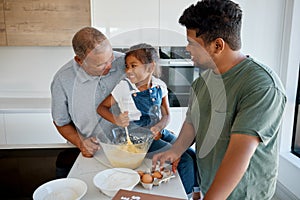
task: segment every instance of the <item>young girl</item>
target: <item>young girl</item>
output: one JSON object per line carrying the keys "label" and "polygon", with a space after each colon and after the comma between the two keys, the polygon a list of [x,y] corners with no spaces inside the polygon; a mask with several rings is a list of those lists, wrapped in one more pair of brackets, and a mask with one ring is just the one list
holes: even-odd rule
{"label": "young girl", "polygon": [[[154,135],[154,140],[148,152],[149,157],[155,153],[169,149],[171,145],[176,139],[175,135],[165,129],[169,121],[169,107],[167,86],[163,81],[156,77],[160,73],[157,64],[159,58],[157,51],[150,45],[142,43],[131,47],[125,56],[126,69],[125,69],[127,78],[120,81],[118,85],[114,88],[111,94],[98,106],[97,111],[101,116],[112,123],[122,127],[133,126],[139,126],[150,129]],[[196,181],[192,178],[196,176],[195,159],[195,154],[193,150],[189,150],[183,154],[178,166],[178,171],[180,175],[187,193],[188,194],[192,192],[192,188],[196,185]],[[109,109],[116,103],[118,103],[121,113],[118,115],[114,115]]]}
{"label": "young girl", "polygon": [[[168,142],[175,142],[176,137],[164,128],[167,126],[170,117],[169,112],[168,93],[166,84],[161,79],[154,77],[159,75],[160,72],[157,66],[158,56],[157,51],[151,45],[143,44],[132,46],[125,56],[127,78],[123,80],[115,87],[110,95],[99,105],[97,111],[102,117],[115,124],[122,127],[127,127],[130,123],[141,127],[148,128],[152,131],[155,140],[162,139]],[[110,107],[116,103],[118,103],[121,111],[121,115],[115,115],[110,112]],[[149,149],[150,152],[170,145],[155,145],[156,141]]]}

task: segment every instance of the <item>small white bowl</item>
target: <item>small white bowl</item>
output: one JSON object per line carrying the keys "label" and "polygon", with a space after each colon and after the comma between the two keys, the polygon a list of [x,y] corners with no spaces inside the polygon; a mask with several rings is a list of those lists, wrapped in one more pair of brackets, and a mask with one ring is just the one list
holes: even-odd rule
{"label": "small white bowl", "polygon": [[57,199],[55,200],[62,199],[67,199],[78,200],[82,198],[85,194],[87,190],[87,186],[86,183],[81,180],[73,178],[60,178],[62,179],[58,179],[50,181],[40,186],[34,191],[33,195],[33,199],[36,200],[48,200]]}
{"label": "small white bowl", "polygon": [[93,182],[96,187],[100,189],[101,192],[110,197],[113,197],[120,189],[131,190],[137,185],[140,179],[140,178],[139,174],[135,171],[127,168],[111,168],[113,169],[108,169],[100,172],[95,175],[93,179]]}

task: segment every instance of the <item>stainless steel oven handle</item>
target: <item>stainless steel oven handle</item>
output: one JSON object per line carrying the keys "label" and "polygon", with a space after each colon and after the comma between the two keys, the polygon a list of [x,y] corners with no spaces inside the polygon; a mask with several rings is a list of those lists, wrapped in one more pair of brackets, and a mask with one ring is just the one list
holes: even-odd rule
{"label": "stainless steel oven handle", "polygon": [[186,66],[186,65],[190,66],[194,64],[193,63],[192,61],[169,61],[168,64],[173,65],[181,65]]}

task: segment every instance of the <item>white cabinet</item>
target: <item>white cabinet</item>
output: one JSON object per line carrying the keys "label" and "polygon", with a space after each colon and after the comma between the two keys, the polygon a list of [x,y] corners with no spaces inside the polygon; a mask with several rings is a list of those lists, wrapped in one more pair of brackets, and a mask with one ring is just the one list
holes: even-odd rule
{"label": "white cabinet", "polygon": [[96,27],[108,37],[111,43],[115,47],[128,47],[138,43],[144,42],[149,43],[153,45],[158,45],[159,37],[159,0],[130,0],[126,1],[112,0],[92,0],[92,26]]}
{"label": "white cabinet", "polygon": [[0,145],[2,144],[6,144],[5,133],[4,119],[4,115],[2,114],[0,114]]}
{"label": "white cabinet", "polygon": [[178,23],[180,17],[183,13],[184,10],[197,1],[193,0],[176,0],[178,1],[170,0],[160,0],[160,34],[160,46],[185,46],[187,43],[186,35],[186,31],[185,27]]}
{"label": "white cabinet", "polygon": [[61,143],[65,143],[66,141],[57,131],[55,127],[52,122],[52,119],[50,113],[5,113],[4,116],[6,131],[6,138],[7,144],[42,144]]}
{"label": "white cabinet", "polygon": [[[25,113],[6,113],[0,114],[0,144],[16,145],[20,144],[24,145],[29,144],[47,144],[66,143],[66,141],[58,132],[52,122],[51,113],[38,113],[40,112],[32,113]],[[177,135],[178,135],[181,129],[184,120],[187,107],[170,107],[171,118],[170,122],[166,128],[172,131]]]}
{"label": "white cabinet", "polygon": [[146,42],[154,46],[186,46],[186,38],[185,27],[177,23],[185,8],[196,2],[193,0],[150,0],[152,1],[144,0],[130,0],[126,1],[112,0],[92,0],[92,26],[96,27],[107,36],[114,47],[128,47],[138,43]]}

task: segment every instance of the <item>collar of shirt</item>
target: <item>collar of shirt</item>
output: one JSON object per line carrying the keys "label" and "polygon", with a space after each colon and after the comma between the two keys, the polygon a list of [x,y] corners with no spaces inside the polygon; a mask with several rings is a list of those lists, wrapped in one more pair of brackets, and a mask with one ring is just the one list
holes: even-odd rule
{"label": "collar of shirt", "polygon": [[[152,84],[151,88],[155,87],[160,85],[159,82],[158,78],[154,77],[153,75],[151,78],[151,84]],[[131,83],[131,81],[127,78],[126,78],[132,86],[135,91],[136,92],[140,92],[140,91],[136,86],[135,84]]]}

